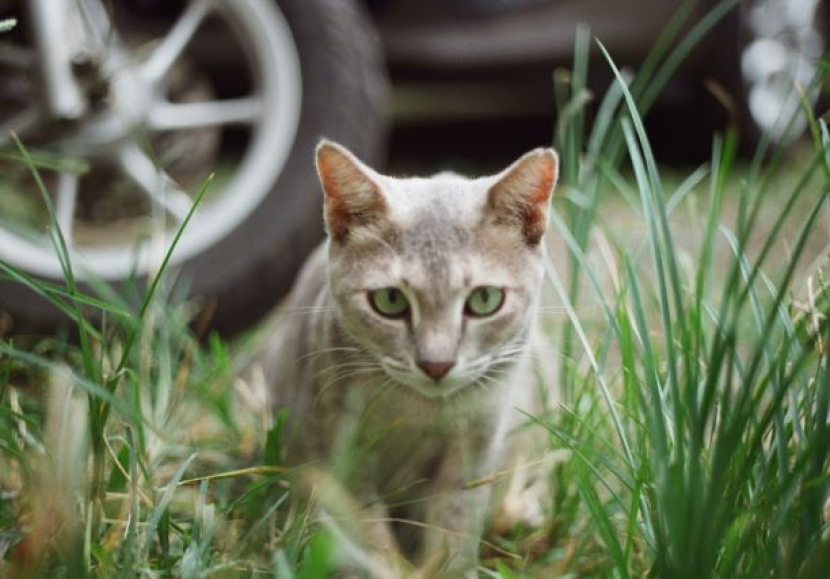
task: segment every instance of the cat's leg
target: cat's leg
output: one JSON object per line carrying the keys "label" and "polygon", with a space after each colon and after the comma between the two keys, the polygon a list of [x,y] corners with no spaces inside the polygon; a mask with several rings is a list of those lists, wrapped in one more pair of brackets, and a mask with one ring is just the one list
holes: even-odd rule
{"label": "cat's leg", "polygon": [[387,507],[378,501],[363,508],[360,512],[363,543],[370,546],[372,550],[384,556],[394,559],[403,559],[402,555],[390,523],[390,517]]}
{"label": "cat's leg", "polygon": [[338,540],[345,559],[337,570],[336,579],[366,579],[370,578],[393,579],[409,576],[412,570],[411,565],[401,552],[389,522],[388,509],[381,503],[373,503],[359,509],[352,521],[351,532],[341,535]]}
{"label": "cat's leg", "polygon": [[[516,397],[513,404],[522,414],[514,419],[506,444],[509,450],[505,453],[508,458],[500,468],[502,481],[498,486],[491,530],[500,535],[508,532],[518,525],[534,528],[541,528],[551,513],[552,481],[552,471],[555,463],[566,459],[568,452],[562,449],[552,448],[548,431],[537,422],[549,423],[558,409],[560,398],[555,344],[536,330],[530,339],[529,355],[517,369],[516,376],[517,383],[526,387],[516,389]],[[526,415],[535,417],[530,420]]]}
{"label": "cat's leg", "polygon": [[567,456],[566,452],[548,451],[546,455],[541,453],[530,455],[525,454],[516,447],[517,451],[514,457],[506,466],[503,472],[507,479],[500,483],[494,502],[494,510],[490,530],[497,535],[505,535],[517,526],[539,529],[543,527],[551,511],[551,498],[552,494],[551,475],[553,464]]}
{"label": "cat's leg", "polygon": [[[437,575],[443,577],[476,577],[476,569],[480,541],[490,501],[491,489],[487,484],[469,487],[469,483],[476,480],[489,471],[489,453],[486,448],[474,453],[468,444],[456,440],[445,453],[430,487],[429,498],[425,504],[424,531],[420,561],[426,567],[440,570]],[[465,465],[474,465],[474,468],[465,468]]]}
{"label": "cat's leg", "polygon": [[364,489],[349,489],[334,477],[327,475],[324,485],[317,486],[316,499],[321,510],[321,518],[335,535],[341,551],[341,559],[335,576],[339,579],[375,578],[392,579],[407,576],[411,566],[401,551],[391,525],[387,507],[375,494]]}
{"label": "cat's leg", "polygon": [[440,577],[476,577],[475,569],[477,564],[480,540],[483,530],[490,493],[488,487],[456,491],[445,491],[443,496],[434,498],[427,507],[426,525],[423,542],[422,561],[429,567],[440,569]]}

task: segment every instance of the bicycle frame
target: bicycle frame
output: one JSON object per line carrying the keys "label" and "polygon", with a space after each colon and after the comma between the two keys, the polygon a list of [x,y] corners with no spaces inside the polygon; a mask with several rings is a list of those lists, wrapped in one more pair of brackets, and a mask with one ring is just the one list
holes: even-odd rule
{"label": "bicycle frame", "polygon": [[39,61],[39,70],[43,83],[47,112],[53,119],[78,119],[87,111],[88,104],[73,69],[75,65],[91,61],[103,63],[109,42],[110,20],[105,8],[99,0],[28,0],[27,5]]}

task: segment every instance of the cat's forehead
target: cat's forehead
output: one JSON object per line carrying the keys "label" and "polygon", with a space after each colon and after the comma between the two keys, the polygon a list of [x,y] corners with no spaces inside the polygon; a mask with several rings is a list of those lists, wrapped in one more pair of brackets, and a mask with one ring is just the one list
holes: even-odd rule
{"label": "cat's forehead", "polygon": [[516,286],[519,282],[521,267],[516,267],[523,259],[499,260],[492,255],[478,249],[473,244],[459,243],[453,246],[446,238],[436,239],[434,244],[426,243],[399,246],[395,252],[379,252],[371,259],[365,261],[356,282],[379,287],[392,285],[405,287],[435,299],[439,302],[456,291],[480,285]]}
{"label": "cat's forehead", "polygon": [[381,185],[393,218],[402,227],[418,226],[425,223],[436,222],[447,225],[454,223],[454,227],[471,228],[479,221],[486,202],[488,188],[490,184],[488,179],[470,179],[447,173],[443,173],[430,178],[384,179]]}
{"label": "cat's forehead", "polygon": [[395,226],[392,242],[398,255],[408,261],[419,262],[429,271],[441,272],[446,270],[463,255],[467,253],[475,246],[483,216],[483,208],[486,202],[486,189],[481,187],[481,182],[450,175],[442,175],[428,179],[396,179],[385,192],[389,201],[390,217]]}
{"label": "cat's forehead", "polygon": [[437,295],[473,285],[515,285],[528,269],[528,261],[533,261],[533,251],[523,243],[517,243],[520,237],[507,234],[504,228],[487,227],[485,217],[488,193],[493,184],[493,178],[470,179],[450,174],[442,174],[427,178],[393,178],[382,176],[378,179],[387,207],[386,226],[354,239],[337,252],[340,275],[345,275],[351,284],[357,286],[405,285]]}
{"label": "cat's forehead", "polygon": [[514,285],[527,267],[527,260],[533,256],[522,244],[506,243],[493,235],[493,231],[481,227],[480,215],[473,227],[465,226],[450,211],[424,212],[414,214],[408,224],[390,232],[387,239],[375,246],[375,251],[360,251],[365,264],[362,273],[372,277],[378,285],[403,285],[433,293],[438,299],[440,294],[475,285]]}

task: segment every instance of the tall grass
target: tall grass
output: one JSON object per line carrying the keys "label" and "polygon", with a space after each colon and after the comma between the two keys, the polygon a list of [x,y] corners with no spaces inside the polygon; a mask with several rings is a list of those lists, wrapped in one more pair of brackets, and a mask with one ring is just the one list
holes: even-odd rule
{"label": "tall grass", "polygon": [[[548,280],[565,313],[551,325],[560,335],[562,405],[532,420],[549,433],[551,447],[568,449],[569,457],[550,472],[553,510],[541,529],[488,537],[480,571],[488,576],[830,577],[828,495],[829,401],[826,261],[812,259],[826,254],[830,180],[830,135],[824,122],[809,116],[812,140],[798,161],[770,148],[745,167],[737,158],[737,134],[731,131],[715,140],[710,161],[680,178],[661,174],[641,119],[687,51],[735,2],[724,2],[669,53],[692,3],[687,3],[636,77],[619,71],[605,53],[617,81],[600,102],[588,131],[590,34],[579,32],[573,72],[556,78],[560,118],[555,140],[563,163],[561,194],[550,224],[563,243],[550,251],[568,254],[564,267],[548,262]],[[65,274],[65,285],[46,284],[1,261],[0,275],[24,284],[64,312],[75,334],[68,339],[33,339],[22,336],[0,341],[0,576],[262,576],[310,578],[329,576],[340,554],[354,548],[348,535],[295,496],[283,462],[280,418],[269,416],[259,383],[237,377],[231,346],[216,335],[197,336],[191,328],[192,306],[177,299],[165,263],[148,285],[120,293],[97,284],[91,296],[79,285],[59,229],[52,232]],[[21,144],[16,156],[34,175],[42,201],[51,213],[51,200],[31,154]],[[390,574],[383,561],[368,561],[372,575]]]}
{"label": "tall grass", "polygon": [[[563,373],[564,403],[560,417],[543,421],[554,442],[571,449],[573,459],[558,468],[559,526],[583,538],[573,557],[592,557],[591,574],[624,577],[646,573],[660,577],[825,577],[830,575],[830,518],[828,502],[829,399],[826,261],[828,211],[830,141],[826,124],[806,109],[814,138],[805,163],[786,180],[779,177],[785,160],[780,149],[769,151],[767,142],[748,169],[736,169],[737,134],[733,131],[715,141],[710,162],[669,191],[654,158],[632,86],[599,45],[618,81],[603,103],[587,147],[580,147],[583,78],[576,78],[568,103],[572,127],[559,127],[560,144],[571,161],[565,172],[565,218],[553,217],[570,251],[569,285],[549,263],[548,275],[568,314],[570,325],[563,331],[562,348],[568,355]],[[641,244],[609,245],[607,227],[598,222],[599,197],[619,183],[622,195],[636,195],[645,236]],[[633,193],[614,165],[617,127],[624,142],[625,164],[633,174]],[[591,332],[581,317],[580,298],[587,292],[599,313],[600,330]],[[677,244],[677,227],[693,228],[691,247]],[[684,205],[699,210],[687,221],[674,217]],[[594,243],[605,249],[601,263],[591,257]],[[592,520],[588,532],[584,528],[584,516]]]}

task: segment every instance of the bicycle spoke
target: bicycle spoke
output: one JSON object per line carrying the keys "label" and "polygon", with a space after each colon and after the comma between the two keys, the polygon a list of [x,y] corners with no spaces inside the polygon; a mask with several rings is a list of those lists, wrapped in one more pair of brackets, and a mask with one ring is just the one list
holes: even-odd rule
{"label": "bicycle spoke", "polygon": [[88,104],[79,83],[73,74],[71,65],[72,51],[69,42],[55,42],[65,31],[67,16],[71,14],[69,0],[56,1],[52,0],[31,0],[28,6],[36,44],[38,50],[45,100],[49,114],[55,119],[76,119],[81,117],[86,110]]}
{"label": "bicycle spoke", "polygon": [[156,205],[162,208],[179,222],[183,221],[190,209],[192,202],[189,196],[178,188],[172,178],[164,171],[156,167],[149,157],[135,145],[128,145],[121,151],[120,163],[127,176],[131,178],[151,200]]}
{"label": "bicycle spoke", "polygon": [[75,0],[81,25],[86,39],[86,49],[103,61],[108,49],[119,42],[115,33],[108,9],[100,0]]}
{"label": "bicycle spoke", "polygon": [[149,128],[155,130],[172,130],[230,124],[239,124],[252,123],[259,118],[264,108],[262,100],[259,96],[234,99],[202,102],[182,103],[159,102],[152,107],[148,116],[147,123]]}
{"label": "bicycle spoke", "polygon": [[172,28],[155,49],[142,68],[143,73],[150,81],[158,81],[162,79],[182,53],[184,49],[190,41],[208,13],[210,8],[207,0],[192,0]]}
{"label": "bicycle spoke", "polygon": [[57,193],[57,197],[55,210],[57,222],[67,246],[73,246],[73,224],[78,195],[78,189],[80,177],[77,173],[61,172],[58,177]]}

